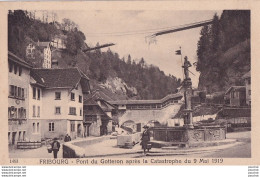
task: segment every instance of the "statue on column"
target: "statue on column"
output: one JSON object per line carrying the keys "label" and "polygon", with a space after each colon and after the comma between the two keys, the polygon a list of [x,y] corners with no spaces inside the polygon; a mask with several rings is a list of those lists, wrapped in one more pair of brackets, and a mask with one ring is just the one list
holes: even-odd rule
{"label": "statue on column", "polygon": [[189,63],[188,59],[186,55],[184,58],[184,65],[182,66],[184,69],[185,79],[188,79],[189,77],[189,72],[188,68],[192,66],[190,62]]}

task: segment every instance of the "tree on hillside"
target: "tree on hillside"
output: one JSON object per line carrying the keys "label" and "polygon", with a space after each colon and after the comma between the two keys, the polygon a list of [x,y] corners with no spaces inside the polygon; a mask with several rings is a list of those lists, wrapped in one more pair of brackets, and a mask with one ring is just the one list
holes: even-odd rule
{"label": "tree on hillside", "polygon": [[75,31],[71,31],[67,34],[66,47],[67,51],[72,55],[76,55],[78,52],[78,50],[81,50],[84,45],[84,42],[86,38],[85,37],[84,33],[81,33],[83,32],[77,30],[76,28]]}
{"label": "tree on hillside", "polygon": [[[196,70],[202,73],[200,75],[199,87],[203,86],[205,88],[210,92],[219,91],[224,91],[220,89],[225,89],[225,85],[229,83],[226,78],[227,78],[228,68],[235,67],[236,64],[228,65],[223,62],[223,54],[233,47],[239,44],[244,42],[248,39],[250,39],[250,11],[246,10],[227,10],[222,13],[220,18],[215,14],[213,18],[213,24],[205,26],[201,29],[201,35],[197,45],[197,63]],[[244,48],[244,61],[248,61],[248,53],[246,48]],[[239,72],[239,68],[243,73],[242,63],[238,63],[237,66],[236,72]],[[232,84],[240,83],[239,79],[238,81],[233,80]],[[234,56],[234,59],[238,58],[238,56]],[[229,57],[233,56],[229,53]],[[243,47],[239,47],[242,49]]]}

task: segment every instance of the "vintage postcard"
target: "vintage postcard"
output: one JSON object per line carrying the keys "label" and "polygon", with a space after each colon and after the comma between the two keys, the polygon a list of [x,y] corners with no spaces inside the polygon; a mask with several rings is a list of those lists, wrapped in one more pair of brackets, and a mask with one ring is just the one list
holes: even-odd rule
{"label": "vintage postcard", "polygon": [[259,2],[231,1],[224,2],[204,1],[192,2],[173,1],[97,2],[32,2],[0,3],[1,13],[1,50],[0,54],[1,80],[1,132],[0,161],[2,165],[172,165],[246,165],[259,164],[259,140],[258,97],[258,53],[257,45],[259,41]]}

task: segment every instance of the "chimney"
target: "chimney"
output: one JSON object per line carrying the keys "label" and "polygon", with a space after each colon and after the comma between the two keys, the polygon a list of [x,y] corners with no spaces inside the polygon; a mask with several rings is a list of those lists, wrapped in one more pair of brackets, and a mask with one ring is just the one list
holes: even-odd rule
{"label": "chimney", "polygon": [[59,68],[58,65],[58,60],[54,59],[53,61],[52,59],[52,64],[51,68]]}

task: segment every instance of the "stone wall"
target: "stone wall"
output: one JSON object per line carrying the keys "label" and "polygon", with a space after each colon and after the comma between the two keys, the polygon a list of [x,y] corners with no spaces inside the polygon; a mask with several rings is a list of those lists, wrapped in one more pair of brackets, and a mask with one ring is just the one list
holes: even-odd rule
{"label": "stone wall", "polygon": [[84,158],[85,156],[85,151],[87,147],[87,146],[101,142],[105,140],[110,139],[110,136],[104,136],[102,137],[96,137],[84,139],[76,140],[72,142],[68,142],[63,144],[63,158]]}
{"label": "stone wall", "polygon": [[222,140],[226,139],[226,131],[225,127],[200,127],[192,129],[186,129],[182,127],[155,127],[153,128],[154,140],[158,141],[173,142],[174,142],[182,144],[183,143],[188,143],[200,142],[213,141]]}

